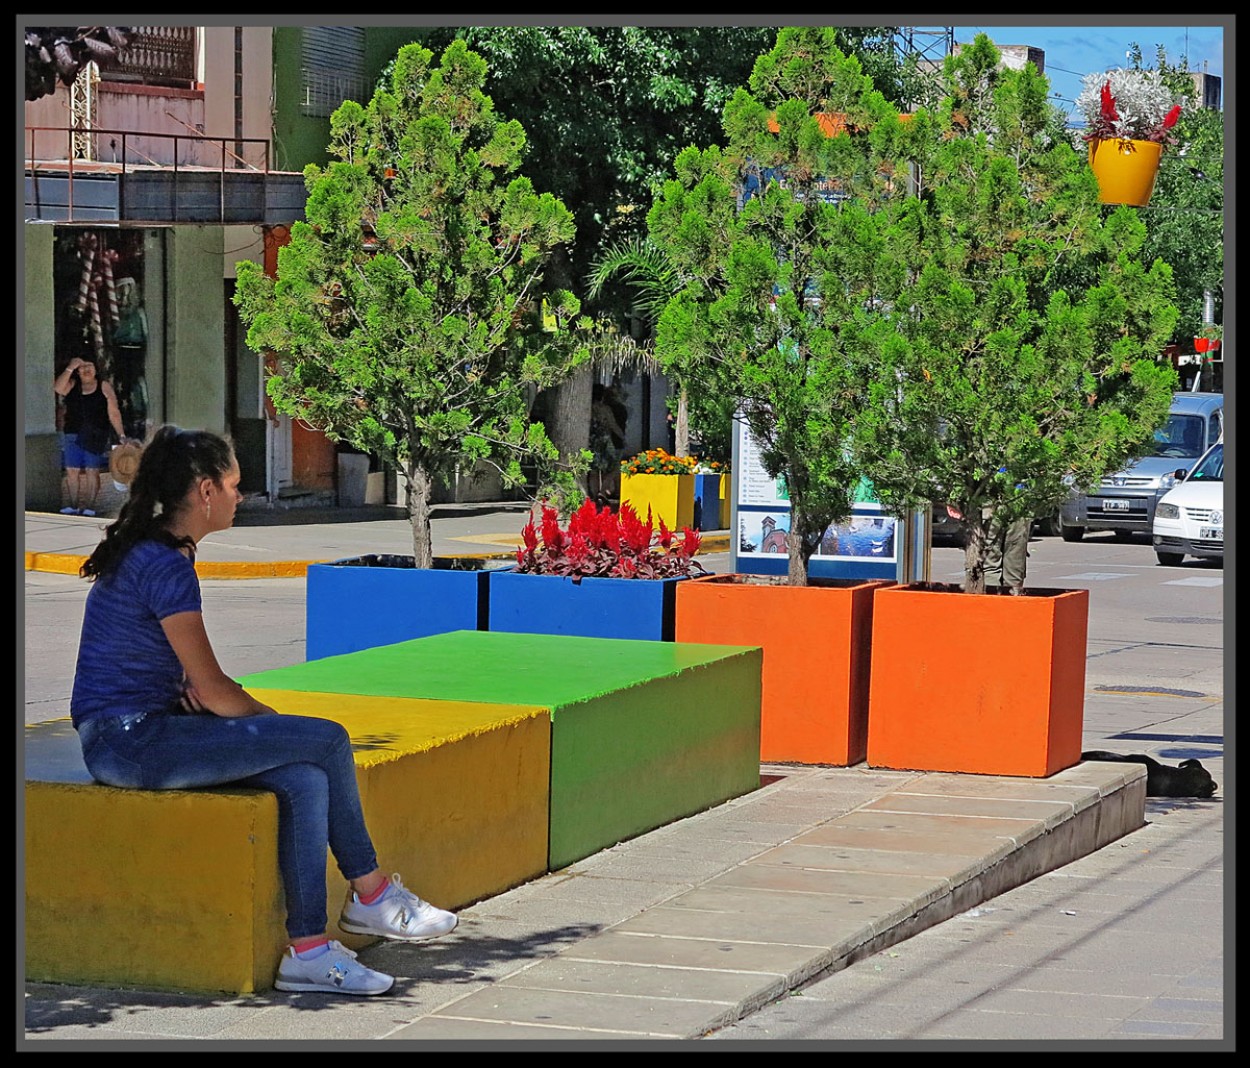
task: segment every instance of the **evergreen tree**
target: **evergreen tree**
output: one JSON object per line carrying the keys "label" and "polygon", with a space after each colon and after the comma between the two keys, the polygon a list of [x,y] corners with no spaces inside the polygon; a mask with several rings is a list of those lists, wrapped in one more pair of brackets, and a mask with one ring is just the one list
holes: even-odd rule
{"label": "evergreen tree", "polygon": [[290,243],[280,250],[276,281],[256,263],[240,263],[236,298],[253,349],[274,351],[280,366],[267,385],[276,408],[395,465],[407,486],[416,566],[432,566],[429,508],[434,479],[481,460],[495,462],[510,485],[523,483],[522,458],[572,485],[573,470],[554,471],[557,456],[542,427],[527,420],[528,402],[533,389],[560,381],[587,357],[571,328],[579,306],[570,294],[545,288],[544,271],[553,253],[574,239],[573,217],[560,201],[518,174],[526,136],[519,122],[501,120],[485,93],[486,63],[462,42],[452,42],[436,64],[432,52],[414,44],[400,50],[388,85],[378,89],[367,107],[347,101],[333,114],[329,166],[308,166],[306,221],[293,226]]}
{"label": "evergreen tree", "polygon": [[991,522],[1053,512],[1074,481],[1085,485],[1142,450],[1167,412],[1176,375],[1157,359],[1176,319],[1170,268],[1140,262],[1145,230],[1133,209],[1103,212],[1093,175],[1066,137],[1037,69],[999,69],[997,51],[984,35],[944,65],[945,95],[939,109],[902,117],[823,28],[786,29],[724,111],[725,149],[686,150],[648,218],[651,239],[672,258],[686,283],[660,316],[656,349],[661,361],[679,361],[700,388],[731,397],[757,440],[769,475],[784,477],[791,499],[790,582],[806,582],[808,561],[828,525],[849,516],[861,475],[895,515],[948,500],[968,518],[965,589],[982,592],[986,532]]}

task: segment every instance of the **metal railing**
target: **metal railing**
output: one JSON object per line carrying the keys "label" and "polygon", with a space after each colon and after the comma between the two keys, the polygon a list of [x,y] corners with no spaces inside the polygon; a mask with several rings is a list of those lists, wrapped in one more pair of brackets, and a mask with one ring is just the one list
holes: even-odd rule
{"label": "metal railing", "polygon": [[[26,168],[34,186],[37,203],[39,172],[68,176],[68,220],[74,219],[74,182],[77,166],[77,173],[97,175],[115,166],[123,176],[139,165],[173,172],[175,188],[181,169],[193,167],[205,170],[236,171],[243,169],[267,175],[270,171],[270,143],[264,138],[211,137],[207,135],[156,133],[95,128],[88,132],[98,143],[106,137],[115,159],[101,161],[97,152],[94,162],[74,158],[74,139],[83,135],[83,130],[70,127],[25,127],[28,144]],[[50,155],[45,147],[41,154],[37,138],[39,134],[54,135],[65,140],[66,155],[59,158]],[[168,161],[159,161],[139,146],[151,142],[169,143]],[[226,183],[221,182],[221,215],[225,218]],[[254,149],[260,158],[259,164],[249,161],[244,154]],[[194,152],[186,151],[185,146],[194,147]],[[119,203],[119,209],[124,215],[124,205]]]}

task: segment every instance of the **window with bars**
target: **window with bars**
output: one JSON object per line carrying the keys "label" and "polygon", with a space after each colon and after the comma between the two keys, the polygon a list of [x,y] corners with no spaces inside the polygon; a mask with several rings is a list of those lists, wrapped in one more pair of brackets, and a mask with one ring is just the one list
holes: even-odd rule
{"label": "window with bars", "polygon": [[365,101],[369,95],[364,72],[365,41],[363,27],[305,27],[302,37],[301,72],[301,112],[308,116],[327,117],[345,100]]}
{"label": "window with bars", "polygon": [[196,28],[175,26],[139,26],[132,28],[137,32],[134,41],[111,58],[100,64],[100,79],[106,82],[126,82],[180,88],[194,88],[196,84]]}

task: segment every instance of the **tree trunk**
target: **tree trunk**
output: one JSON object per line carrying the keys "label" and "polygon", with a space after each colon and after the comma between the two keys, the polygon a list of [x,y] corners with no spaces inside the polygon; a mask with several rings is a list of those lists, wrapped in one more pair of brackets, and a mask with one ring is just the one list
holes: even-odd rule
{"label": "tree trunk", "polygon": [[679,389],[678,402],[674,430],[675,434],[674,455],[679,456],[686,456],[690,454],[688,401],[687,391],[684,385]]}
{"label": "tree trunk", "polygon": [[986,590],[985,566],[989,523],[980,509],[968,509],[964,514],[966,527],[964,592],[971,594],[984,594]]}
{"label": "tree trunk", "polygon": [[421,466],[410,463],[406,471],[408,504],[412,533],[414,563],[417,568],[428,569],[433,567],[432,536],[430,518],[433,481],[428,472]]}
{"label": "tree trunk", "polygon": [[582,366],[570,378],[552,390],[551,419],[546,429],[549,438],[557,448],[562,462],[568,463],[582,450],[589,447],[590,433],[593,372],[590,366]]}

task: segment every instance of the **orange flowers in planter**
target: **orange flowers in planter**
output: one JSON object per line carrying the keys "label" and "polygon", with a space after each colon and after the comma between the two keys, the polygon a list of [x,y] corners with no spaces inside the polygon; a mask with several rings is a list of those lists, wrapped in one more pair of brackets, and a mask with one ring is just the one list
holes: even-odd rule
{"label": "orange flowers in planter", "polygon": [[653,448],[637,454],[621,462],[621,472],[628,475],[647,474],[674,474],[683,475],[696,473],[699,464],[697,458],[690,456],[678,457],[661,448]]}

